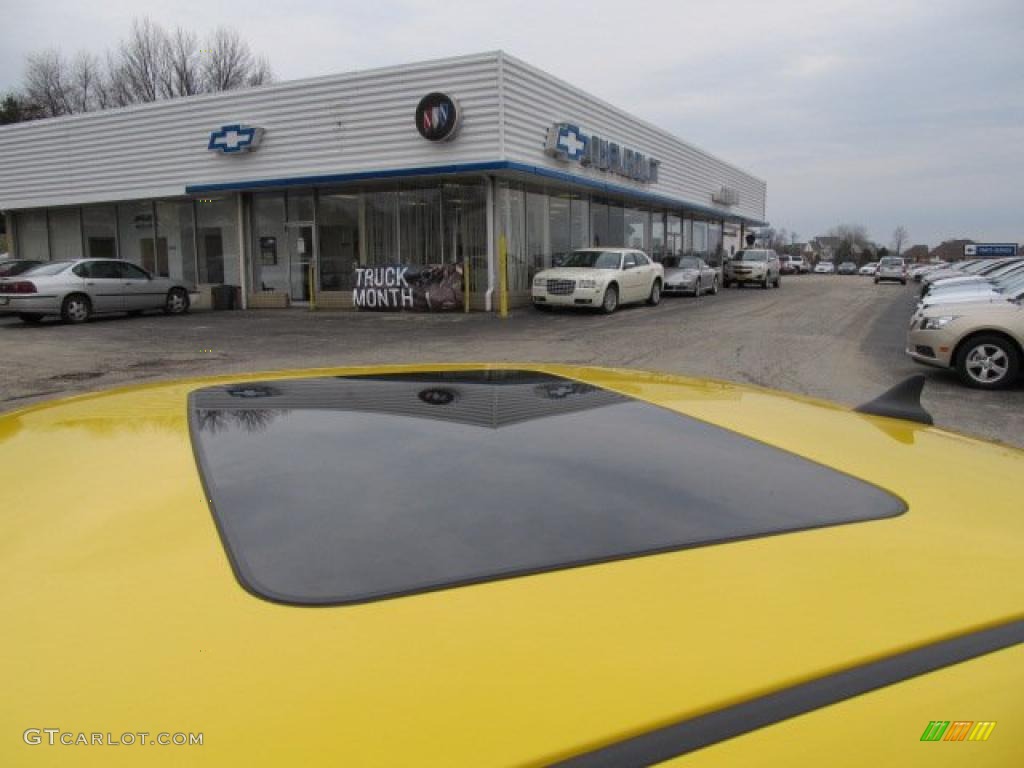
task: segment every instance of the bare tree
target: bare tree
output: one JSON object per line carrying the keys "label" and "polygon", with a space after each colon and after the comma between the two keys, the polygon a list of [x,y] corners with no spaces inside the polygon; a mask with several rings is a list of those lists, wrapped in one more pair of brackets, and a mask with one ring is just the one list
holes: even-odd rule
{"label": "bare tree", "polygon": [[165,52],[167,44],[167,34],[147,18],[141,20],[134,20],[129,38],[121,43],[119,50],[119,73],[124,81],[124,85],[134,102],[155,102],[161,95],[161,83],[164,78]]}
{"label": "bare tree", "polygon": [[212,92],[230,90],[247,85],[249,75],[255,64],[254,57],[247,43],[243,41],[235,30],[220,27],[208,38],[202,60],[202,68],[205,90]]}
{"label": "bare tree", "polygon": [[55,117],[72,113],[71,101],[69,97],[70,75],[65,59],[57,50],[51,50],[29,55],[27,61],[24,89],[25,99],[36,107],[42,117]]}
{"label": "bare tree", "polygon": [[70,70],[69,101],[72,112],[78,113],[90,111],[99,108],[103,89],[102,81],[103,77],[101,65],[97,57],[93,54],[86,52],[81,52],[75,57]]}
{"label": "bare tree", "polygon": [[112,53],[108,51],[106,55],[106,77],[102,80],[99,96],[100,109],[122,107],[134,103],[133,97],[126,72],[120,60]]}
{"label": "bare tree", "polygon": [[174,32],[166,36],[164,51],[164,61],[162,69],[161,95],[166,98],[194,95],[202,92],[202,84],[200,68],[200,53],[197,36],[193,33],[178,27]]}
{"label": "bare tree", "polygon": [[255,58],[255,60],[247,78],[247,85],[252,86],[257,86],[272,83],[274,78],[269,60],[266,56],[261,54]]}
{"label": "bare tree", "polygon": [[202,50],[195,33],[179,27],[170,33],[148,19],[132,21],[130,36],[102,58],[87,52],[78,53],[70,64],[58,50],[48,50],[29,55],[23,86],[3,102],[0,120],[10,122],[125,106],[137,103],[259,85],[273,81],[273,77],[267,57],[255,55],[236,31],[223,27],[215,30]]}
{"label": "bare tree", "polygon": [[901,255],[904,244],[908,241],[909,237],[907,230],[904,226],[900,225],[894,230],[892,238],[892,246],[897,256]]}

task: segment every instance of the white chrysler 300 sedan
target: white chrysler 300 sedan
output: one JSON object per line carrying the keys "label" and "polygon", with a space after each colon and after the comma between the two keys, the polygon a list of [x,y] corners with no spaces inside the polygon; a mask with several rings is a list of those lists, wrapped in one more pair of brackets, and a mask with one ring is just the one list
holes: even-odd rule
{"label": "white chrysler 300 sedan", "polygon": [[654,306],[660,302],[664,279],[664,268],[641,251],[624,248],[589,248],[573,251],[557,267],[537,272],[532,281],[532,299],[534,306],[542,309],[552,306],[599,308],[605,313],[612,313],[620,304],[646,302]]}

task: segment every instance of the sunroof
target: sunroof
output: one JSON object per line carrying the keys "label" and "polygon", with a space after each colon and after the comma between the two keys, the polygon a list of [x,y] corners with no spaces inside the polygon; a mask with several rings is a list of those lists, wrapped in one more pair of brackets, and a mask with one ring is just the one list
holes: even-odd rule
{"label": "sunroof", "polygon": [[906,507],[898,498],[870,484],[741,435],[596,386],[531,371],[472,371],[297,379],[212,387],[193,392],[190,401],[192,438],[217,525],[240,582],[253,593],[275,601],[297,604],[348,604],[629,557],[902,514]]}

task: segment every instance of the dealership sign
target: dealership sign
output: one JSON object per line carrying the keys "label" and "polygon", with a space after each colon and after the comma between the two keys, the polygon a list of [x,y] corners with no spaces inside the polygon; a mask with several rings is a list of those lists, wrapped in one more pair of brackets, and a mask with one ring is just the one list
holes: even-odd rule
{"label": "dealership sign", "polygon": [[353,295],[353,306],[359,309],[382,311],[449,311],[462,309],[464,300],[463,285],[463,272],[461,264],[441,264],[437,265],[404,265],[356,267]]}
{"label": "dealership sign", "polygon": [[246,126],[241,124],[233,124],[224,126],[211,132],[208,145],[208,151],[218,151],[225,154],[235,154],[252,151],[258,147],[264,132],[262,128]]}
{"label": "dealership sign", "polygon": [[443,93],[433,91],[422,98],[417,107],[415,114],[416,127],[422,137],[431,141],[438,142],[452,140],[458,128],[461,116],[459,106],[455,99]]}
{"label": "dealership sign", "polygon": [[567,162],[576,162],[586,167],[592,167],[596,169],[646,183],[656,183],[658,179],[658,169],[660,162],[642,153],[592,134],[585,134],[578,126],[568,123],[556,123],[548,129],[545,152],[552,157]]}
{"label": "dealership sign", "polygon": [[970,257],[1013,257],[1017,256],[1018,246],[1014,243],[972,243],[964,245],[964,255]]}

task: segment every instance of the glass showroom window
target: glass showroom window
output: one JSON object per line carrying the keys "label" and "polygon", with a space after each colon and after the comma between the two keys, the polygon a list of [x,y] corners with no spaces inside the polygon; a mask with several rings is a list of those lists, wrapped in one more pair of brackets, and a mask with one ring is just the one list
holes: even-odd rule
{"label": "glass showroom window", "polygon": [[667,217],[666,252],[666,257],[682,255],[684,246],[682,230],[682,220],[678,215],[670,214]]}
{"label": "glass showroom window", "polygon": [[118,205],[119,243],[120,258],[134,263],[152,271],[156,264],[157,258],[153,235],[153,206],[150,201],[143,202],[123,203]]}
{"label": "glass showroom window", "polygon": [[444,259],[445,263],[460,262],[469,264],[471,293],[483,294],[488,288],[487,193],[482,183],[468,184],[446,184],[443,189],[443,205]]}
{"label": "glass showroom window", "polygon": [[320,286],[322,291],[338,291],[354,289],[355,266],[359,261],[359,195],[354,193],[334,192],[321,192],[318,201],[319,254]]}
{"label": "glass showroom window", "polygon": [[651,255],[654,260],[659,262],[663,260],[665,255],[665,214],[662,212],[656,212],[652,215],[651,230]]}
{"label": "glass showroom window", "polygon": [[50,210],[48,214],[50,253],[52,260],[65,260],[82,258],[82,238],[80,212],[78,208],[58,208]]}
{"label": "glass showroom window", "polygon": [[552,195],[549,199],[549,223],[551,258],[552,266],[559,267],[571,249],[570,220],[570,199],[567,193],[559,195]]}
{"label": "glass showroom window", "polygon": [[49,260],[49,240],[46,210],[26,211],[18,213],[16,219],[17,238],[18,242],[17,251],[17,258],[44,261]]}
{"label": "glass showroom window", "polygon": [[82,226],[85,249],[85,255],[90,258],[117,258],[117,215],[115,205],[100,205],[98,206],[88,206],[82,209]]}
{"label": "glass showroom window", "polygon": [[648,212],[632,208],[626,208],[624,212],[624,246],[638,249],[648,252],[647,234],[650,216]]}
{"label": "glass showroom window", "polygon": [[588,247],[590,243],[589,235],[590,229],[589,198],[574,195],[571,200],[571,249]]}
{"label": "glass showroom window", "polygon": [[591,245],[595,247],[609,246],[608,225],[608,206],[606,202],[594,200],[591,206],[591,230],[592,236]]}
{"label": "glass showroom window", "polygon": [[284,193],[260,193],[253,196],[251,212],[252,232],[252,255],[251,259],[252,291],[257,292],[267,292],[290,293],[290,260],[285,227],[286,216]]}
{"label": "glass showroom window", "polygon": [[198,257],[198,283],[215,284],[240,285],[239,265],[240,245],[238,235],[236,198],[229,196],[218,198],[208,198],[198,201],[196,206]]}
{"label": "glass showroom window", "polygon": [[625,247],[625,215],[624,208],[620,205],[609,204],[608,229],[608,242],[605,244],[610,247]]}
{"label": "glass showroom window", "polygon": [[435,188],[428,188],[405,190],[398,193],[399,216],[399,263],[421,265],[444,263],[440,228],[441,222],[441,189]]}
{"label": "glass showroom window", "polygon": [[157,215],[157,253],[164,253],[164,259],[158,259],[158,274],[186,281],[190,283],[196,283],[196,259],[194,235],[193,204],[191,200],[161,201],[156,203]]}
{"label": "glass showroom window", "polygon": [[548,243],[548,226],[547,195],[529,191],[526,196],[526,246],[529,262],[529,275],[530,279],[538,271],[550,267],[551,263],[551,255]]}
{"label": "glass showroom window", "polygon": [[723,227],[721,222],[712,222],[708,224],[708,252],[707,259],[709,263],[714,266],[721,266],[722,262],[723,238]]}
{"label": "glass showroom window", "polygon": [[366,220],[367,264],[372,265],[397,264],[398,244],[398,235],[397,214],[398,192],[371,192],[365,195],[366,205]]}
{"label": "glass showroom window", "polygon": [[505,237],[508,289],[512,293],[521,293],[530,289],[530,276],[526,249],[525,194],[520,186],[506,182],[499,182],[497,186],[497,202],[498,232]]}
{"label": "glass showroom window", "polygon": [[703,258],[707,256],[708,252],[708,227],[707,222],[701,221],[693,221],[693,245],[691,251],[693,254]]}

